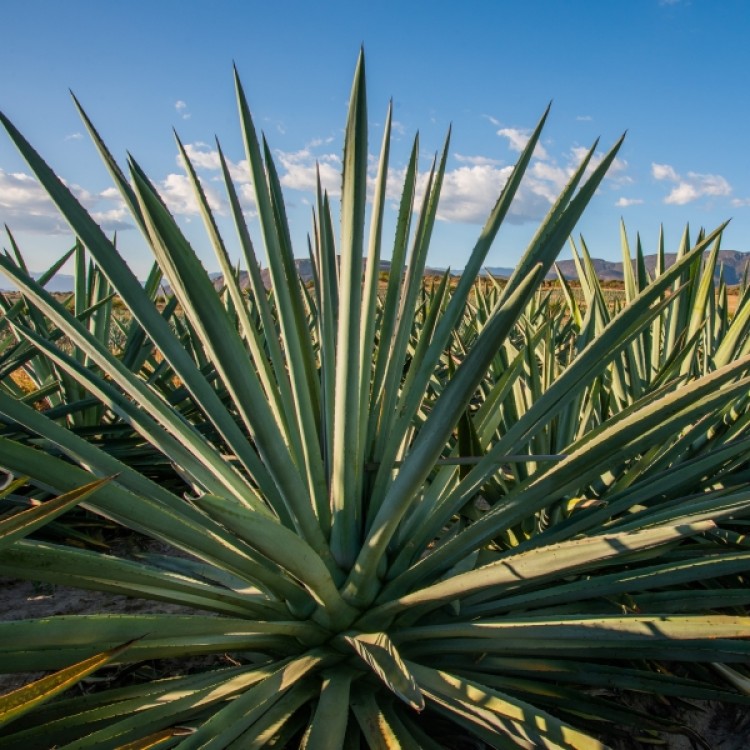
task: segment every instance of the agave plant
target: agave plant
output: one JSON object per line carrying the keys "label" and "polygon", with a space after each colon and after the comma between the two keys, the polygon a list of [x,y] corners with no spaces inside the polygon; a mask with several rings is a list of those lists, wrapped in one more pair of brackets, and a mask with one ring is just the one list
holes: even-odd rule
{"label": "agave plant", "polygon": [[[746,578],[750,558],[741,525],[750,512],[745,456],[750,357],[744,351],[697,372],[677,367],[600,419],[590,415],[633,348],[682,295],[680,280],[719,238],[720,228],[684,250],[677,264],[635,289],[618,313],[602,315],[580,328],[572,354],[539,379],[540,344],[553,342],[551,323],[539,325],[537,290],[617,153],[620,141],[592,169],[593,146],[539,228],[508,283],[489,294],[477,293],[474,282],[521,182],[547,118],[544,113],[480,234],[461,278],[425,289],[422,279],[447,159],[448,142],[429,173],[420,211],[415,214],[418,146],[416,138],[403,182],[389,276],[380,287],[391,118],[388,112],[366,238],[368,159],[364,57],[359,56],[345,134],[339,233],[334,230],[329,197],[319,186],[310,249],[316,278],[309,290],[297,275],[278,174],[265,139],[259,141],[242,86],[235,74],[241,126],[274,293],[268,296],[234,183],[219,148],[229,200],[251,286],[245,293],[186,151],[177,141],[226,284],[219,294],[141,167],[130,158],[128,180],[83,112],[84,122],[180,304],[180,329],[170,324],[95,222],[6,117],[1,121],[89,254],[185,393],[179,403],[119,352],[111,350],[81,314],[56,300],[8,255],[0,265],[21,289],[27,309],[5,316],[15,335],[96,402],[101,424],[117,419],[171,465],[184,483],[179,491],[161,484],[96,439],[96,429],[79,432],[59,412],[45,413],[0,389],[0,464],[48,492],[67,493],[103,477],[114,477],[81,501],[88,510],[169,545],[166,553],[133,559],[25,538],[0,550],[0,573],[184,605],[185,614],[85,615],[0,623],[0,671],[68,670],[51,679],[61,686],[101,664],[184,659],[182,671],[146,682],[43,702],[11,693],[12,720],[0,731],[3,747],[129,748],[380,747],[440,748],[472,736],[492,747],[601,748],[600,733],[626,723],[646,731],[689,731],[600,694],[600,688],[749,703],[739,689],[750,652]],[[534,399],[510,410],[510,397],[534,381]],[[231,659],[196,668],[192,657],[213,655]],[[704,452],[695,449],[718,430],[723,437]]]}
{"label": "agave plant", "polygon": [[[0,389],[44,411],[47,416],[65,424],[77,434],[85,435],[122,460],[160,482],[178,489],[184,485],[169,463],[140,438],[128,423],[119,419],[41,351],[15,332],[8,321],[13,319],[53,342],[82,362],[86,362],[85,351],[69,343],[60,329],[50,325],[43,315],[33,307],[0,292],[0,306],[4,312],[0,325],[5,341],[0,344]],[[183,389],[174,386],[167,363],[158,360],[145,332],[135,319],[122,312],[104,276],[95,264],[87,262],[83,246],[78,242],[38,278],[39,284],[45,286],[66,261],[73,259],[74,291],[63,302],[101,344],[111,349],[126,366],[142,375],[170,401],[178,406],[186,406]],[[108,523],[81,510],[67,516],[64,522],[53,521],[45,525],[44,535],[73,540],[86,546],[102,546],[101,533]],[[21,485],[16,491],[0,498],[0,511],[28,503],[30,499],[43,500],[51,494],[40,488]],[[162,275],[155,264],[145,284],[145,290],[156,301]],[[7,231],[12,251],[10,257],[19,269],[28,274],[26,262],[10,230]],[[162,314],[176,326],[180,323],[173,318],[177,300],[173,298],[165,302]],[[17,425],[9,424],[1,431],[8,437],[20,437],[25,433]]]}

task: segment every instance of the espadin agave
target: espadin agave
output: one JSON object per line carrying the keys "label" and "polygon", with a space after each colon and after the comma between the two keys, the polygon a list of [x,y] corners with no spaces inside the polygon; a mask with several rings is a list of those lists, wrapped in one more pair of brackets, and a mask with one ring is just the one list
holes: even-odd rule
{"label": "espadin agave", "polygon": [[[575,348],[549,379],[534,377],[542,334],[532,329],[536,291],[618,152],[620,141],[594,166],[592,147],[545,218],[509,282],[482,303],[473,284],[518,189],[548,115],[543,115],[482,229],[460,280],[425,288],[422,279],[446,166],[448,142],[429,173],[420,210],[415,213],[418,141],[405,171],[387,282],[379,278],[392,117],[387,116],[366,234],[368,159],[364,57],[359,56],[346,126],[338,238],[327,196],[319,187],[310,250],[316,276],[310,288],[297,275],[278,174],[265,138],[259,142],[243,89],[236,77],[239,115],[274,292],[268,296],[235,187],[221,155],[226,187],[251,286],[244,291],[186,151],[177,141],[226,284],[219,293],[148,178],[132,157],[128,181],[82,110],[87,127],[175,295],[179,326],[165,316],[99,227],[7,118],[1,116],[8,133],[169,372],[170,378],[151,379],[143,358],[122,358],[95,333],[86,314],[58,302],[8,254],[0,265],[22,290],[25,304],[6,313],[9,325],[34,351],[98,405],[98,417],[80,431],[67,413],[48,415],[0,388],[0,465],[46,492],[167,544],[170,552],[131,559],[15,535],[0,551],[0,573],[186,605],[186,614],[85,615],[0,623],[0,671],[62,670],[0,701],[3,748],[77,748],[446,747],[470,735],[492,747],[598,748],[602,731],[629,722],[643,731],[687,731],[602,694],[600,688],[747,702],[738,690],[750,652],[745,579],[750,553],[741,531],[750,507],[745,456],[749,358],[742,348],[702,373],[669,367],[598,421],[590,406],[631,382],[621,376],[631,352],[679,300],[683,276],[720,237],[720,229],[685,248],[678,263],[632,291],[623,310],[598,317],[575,333]],[[49,698],[99,665],[186,659],[178,674],[86,694]],[[124,424],[180,476],[182,493],[156,481],[95,434],[109,419]],[[533,398],[509,420],[508,398],[532,381]],[[540,457],[540,440],[565,425],[565,444]],[[466,312],[479,309],[482,321],[465,334]],[[196,670],[191,657],[230,655]],[[46,323],[30,325],[29,310]]]}

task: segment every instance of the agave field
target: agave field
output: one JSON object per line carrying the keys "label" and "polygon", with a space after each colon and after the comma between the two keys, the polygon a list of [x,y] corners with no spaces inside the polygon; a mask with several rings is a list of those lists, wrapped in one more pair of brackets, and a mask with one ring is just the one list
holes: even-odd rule
{"label": "agave field", "polygon": [[[35,282],[11,236],[0,267],[22,293],[1,299],[0,337],[0,575],[133,597],[145,602],[139,614],[96,613],[0,622],[0,673],[41,671],[49,674],[0,697],[0,745],[4,748],[304,748],[311,750],[462,747],[599,749],[632,732],[651,740],[692,729],[644,708],[631,696],[750,705],[750,462],[750,289],[741,289],[733,310],[716,264],[722,229],[681,237],[677,263],[646,273],[641,245],[621,233],[626,273],[624,293],[613,301],[596,278],[585,242],[575,243],[580,292],[563,279],[554,293],[542,285],[621,145],[594,160],[595,143],[549,211],[508,282],[476,281],[545,126],[545,112],[481,231],[460,280],[423,278],[449,147],[437,155],[421,195],[416,138],[401,188],[395,237],[383,233],[392,118],[387,114],[374,189],[368,194],[368,148],[364,56],[359,57],[346,125],[340,210],[319,187],[308,249],[316,273],[310,285],[298,278],[280,183],[268,143],[258,136],[239,78],[235,76],[241,131],[255,193],[261,236],[252,239],[226,163],[223,175],[250,287],[245,290],[184,148],[177,142],[225,282],[218,292],[146,174],[132,157],[123,171],[76,101],[91,136],[156,260],[145,286],[137,280],[112,242],[7,117],[0,120],[73,231],[76,292],[66,300],[44,290],[56,267]],[[121,554],[54,532],[83,516],[159,542],[159,553]],[[128,683],[103,680],[97,689],[70,689],[96,670],[147,663],[155,667]],[[271,293],[263,285],[254,242],[262,244],[273,282]],[[181,604],[181,614],[154,614],[149,602]],[[380,255],[391,258],[392,273],[380,279]],[[172,292],[165,304],[157,295],[164,281]]]}

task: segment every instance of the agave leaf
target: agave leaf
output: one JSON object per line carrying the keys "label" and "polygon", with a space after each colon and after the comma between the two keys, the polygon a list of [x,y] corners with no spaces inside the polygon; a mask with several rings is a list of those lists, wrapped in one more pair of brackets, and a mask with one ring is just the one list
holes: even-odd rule
{"label": "agave leaf", "polygon": [[[328,500],[328,488],[322,460],[319,434],[321,430],[320,385],[316,370],[316,361],[305,310],[305,301],[309,296],[301,281],[294,261],[290,234],[279,177],[268,145],[264,137],[263,142],[267,175],[277,229],[282,251],[281,257],[286,278],[286,287],[298,293],[291,295],[292,313],[296,321],[297,339],[293,342],[294,350],[288,357],[288,368],[292,377],[292,385],[300,432],[307,437],[302,443],[310,495],[324,537],[329,538],[330,512]],[[279,309],[282,328],[285,314]],[[296,353],[297,346],[301,352]]]}
{"label": "agave leaf", "polygon": [[386,685],[393,692],[408,705],[417,711],[423,710],[425,703],[419,687],[415,679],[406,666],[398,651],[386,633],[382,632],[364,633],[359,632],[353,635],[344,635],[343,639]]}
{"label": "agave leaf", "polygon": [[[253,122],[244,92],[235,69],[235,83],[245,148],[251,172],[259,218],[266,248],[276,301],[279,310],[278,321],[297,409],[303,419],[305,439],[313,446],[320,443],[318,431],[311,428],[309,420],[319,413],[319,387],[310,372],[313,360],[312,346],[306,324],[302,315],[302,303],[299,297],[299,283],[288,238],[288,227],[282,211],[279,182],[272,164],[268,163],[268,180]],[[309,528],[306,534],[318,553],[325,557],[329,554],[327,546],[328,522],[321,487],[315,482],[313,488],[312,505],[309,492],[295,492],[287,501],[295,504],[295,511]],[[309,460],[322,461],[319,449],[317,455]],[[317,521],[313,523],[316,508],[318,513]]]}
{"label": "agave leaf", "polygon": [[[161,351],[201,408],[240,459],[253,466],[262,474],[262,469],[257,464],[242,432],[217,395],[213,387],[198,370],[188,352],[174,335],[151,299],[111,242],[68,189],[8,119],[0,112],[0,119],[19,150],[83,244],[87,248],[131,312]],[[144,187],[150,188],[150,183],[143,177]]]}
{"label": "agave leaf", "polygon": [[118,750],[151,750],[151,748],[162,746],[174,738],[189,734],[189,730],[175,728],[160,731],[141,739],[126,743],[118,748]]}
{"label": "agave leaf", "polygon": [[605,750],[607,746],[530,704],[466,679],[410,662],[409,666],[418,677],[428,698],[454,710],[458,709],[471,721],[477,721],[490,730],[513,738],[516,747],[535,748],[574,748],[578,750]]}
{"label": "agave leaf", "polygon": [[0,697],[0,727],[9,723],[63,692],[73,685],[128,649],[134,641],[128,642],[102,652],[71,666],[67,667],[15,690]]}
{"label": "agave leaf", "polygon": [[12,575],[22,571],[27,579],[130,596],[136,596],[214,611],[232,616],[248,616],[260,619],[283,619],[287,614],[283,605],[257,593],[255,597],[246,593],[238,594],[228,589],[144,564],[97,553],[43,542],[25,541],[16,543],[0,552],[0,569],[3,575]]}
{"label": "agave leaf", "polygon": [[89,483],[77,489],[63,494],[38,506],[34,506],[10,517],[0,520],[0,556],[3,551],[17,540],[29,535],[34,531],[78,504],[109,482],[112,478],[107,478]]}
{"label": "agave leaf", "polygon": [[277,523],[264,518],[247,510],[238,500],[205,495],[194,501],[196,505],[218,520],[264,555],[288,570],[294,576],[305,584],[321,606],[325,614],[335,622],[340,618],[351,621],[356,612],[345,604],[326,565],[312,548],[290,530]]}
{"label": "agave leaf", "polygon": [[736,670],[715,662],[713,665],[714,669],[736,688],[746,695],[750,696],[750,679]]}
{"label": "agave leaf", "polygon": [[678,659],[697,662],[726,661],[742,661],[750,651],[750,645],[744,640],[750,623],[750,618],[724,615],[674,616],[615,615],[584,617],[560,616],[553,618],[539,617],[484,619],[480,622],[452,623],[422,626],[401,630],[398,643],[404,648],[406,642],[419,641],[412,653],[435,649],[449,651],[467,649],[477,653],[529,655],[546,655],[556,650],[570,656],[596,653],[599,657],[609,659],[637,659],[641,658]]}
{"label": "agave leaf", "polygon": [[323,676],[317,706],[301,745],[301,750],[335,750],[343,747],[349,715],[348,707],[350,703],[350,693],[353,671],[345,668],[335,668]]}
{"label": "agave leaf", "polygon": [[[403,368],[409,353],[411,332],[418,319],[418,301],[423,289],[423,278],[430,238],[435,222],[440,191],[447,163],[447,152],[450,136],[449,130],[438,165],[434,157],[426,182],[423,198],[406,270],[402,268],[401,248],[397,247],[393,252],[401,257],[399,264],[392,263],[389,289],[395,290],[398,284],[401,288],[397,315],[394,320],[385,310],[383,323],[394,326],[380,402],[373,412],[378,418],[377,429],[369,432],[374,440],[370,456],[379,466],[371,491],[373,505],[380,506],[385,488],[390,482],[392,463],[402,450],[402,441],[389,439],[385,436],[402,435],[408,430],[409,419],[404,410],[411,416],[419,409],[421,391],[402,388]],[[402,195],[397,232],[397,243],[406,242],[408,238],[400,232],[408,232],[409,224],[403,221],[405,211],[411,211],[411,204],[406,204],[407,197],[414,193],[413,174],[408,173]],[[416,163],[410,162],[409,169],[416,168]],[[431,356],[439,356],[439,352],[431,352]],[[420,375],[425,369],[420,367]]]}
{"label": "agave leaf", "polygon": [[[543,549],[507,556],[497,562],[455,575],[433,585],[406,595],[368,613],[373,619],[391,615],[405,608],[417,605],[436,604],[467,596],[492,586],[493,594],[502,600],[502,592],[528,586],[534,586],[551,577],[555,578],[564,573],[572,574],[593,565],[621,564],[632,554],[676,541],[712,528],[713,522],[706,522],[680,526],[664,526],[629,534],[595,536],[547,546]],[[358,626],[367,627],[361,621]]]}
{"label": "agave leaf", "polygon": [[729,326],[722,337],[713,355],[713,363],[715,367],[721,367],[733,358],[744,353],[747,343],[747,334],[750,327],[750,292],[746,289],[738,303],[737,308]]}
{"label": "agave leaf", "polygon": [[254,686],[262,683],[281,666],[277,664],[257,669],[249,668],[228,672],[224,670],[208,674],[212,679],[206,679],[207,675],[201,675],[202,680],[195,680],[192,689],[181,690],[176,684],[173,690],[168,690],[149,698],[145,706],[135,713],[125,712],[113,722],[93,732],[87,733],[64,747],[68,750],[107,747],[118,748],[127,742],[142,741],[155,733],[172,727],[202,711],[215,715],[221,706],[246,693]]}
{"label": "agave leaf", "polygon": [[[615,680],[619,688],[644,693],[657,693],[667,696],[686,698],[699,698],[746,704],[748,699],[736,693],[710,686],[701,681],[677,676],[666,670],[654,671],[647,668],[639,669],[620,665],[602,664],[582,659],[564,660],[566,659],[485,655],[486,657],[474,663],[471,668],[479,673],[513,675],[531,679],[541,686],[547,683],[559,684],[586,685],[594,688],[611,686]],[[449,670],[463,670],[467,665],[462,657],[448,657],[440,660],[440,665]],[[476,681],[483,682],[485,678],[477,676]]]}
{"label": "agave leaf", "polygon": [[0,669],[7,671],[22,671],[57,668],[91,656],[95,652],[114,647],[129,635],[138,634],[139,640],[130,647],[127,655],[129,662],[153,658],[167,658],[199,653],[219,653],[235,650],[276,649],[294,653],[293,638],[313,639],[320,636],[320,629],[312,623],[295,621],[268,622],[200,615],[108,615],[94,614],[31,620],[1,621]]}
{"label": "agave leaf", "polygon": [[[623,726],[631,725],[642,731],[658,731],[692,735],[691,730],[684,725],[625,706],[620,705],[620,701],[615,701],[591,695],[584,696],[579,692],[573,689],[548,685],[540,686],[538,682],[500,675],[473,672],[469,671],[461,671],[461,677],[479,682],[497,690],[512,691],[523,699],[532,700],[537,704],[551,710],[556,710],[563,716],[573,721],[584,719],[589,728],[595,731],[609,728],[605,724],[610,723]],[[702,742],[699,734],[693,734]]]}
{"label": "agave leaf", "polygon": [[[722,370],[693,382],[676,393],[660,394],[645,398],[646,404],[622,412],[599,430],[594,430],[570,451],[568,457],[512,491],[501,505],[491,510],[465,531],[413,566],[411,571],[402,575],[401,586],[407,580],[414,580],[420,568],[432,574],[444,563],[452,565],[503,529],[513,525],[535,510],[549,504],[551,494],[556,492],[560,496],[579,487],[588,480],[600,475],[616,456],[633,455],[671,435],[691,422],[713,404],[729,402],[748,386],[745,378],[727,385],[748,367],[749,361],[741,360]],[[394,589],[395,585],[382,591],[381,601]],[[597,451],[596,445],[600,446],[604,453]]]}
{"label": "agave leaf", "polygon": [[332,225],[328,196],[323,194],[319,172],[317,176],[317,195],[318,217],[314,257],[317,276],[317,281],[315,287],[318,299],[317,323],[319,328],[320,363],[322,410],[322,421],[325,426],[324,453],[326,472],[330,475],[333,450],[333,432],[330,426],[334,424],[336,333],[338,325],[338,274],[339,270]]}
{"label": "agave leaf", "polygon": [[[624,140],[624,134],[614,145],[591,174],[575,196],[575,190],[581,182],[597,147],[598,139],[592,146],[582,160],[538,229],[514,271],[498,301],[498,305],[513,292],[537,263],[541,263],[543,270],[542,277],[546,276],[560,250],[568,239],[583,210],[591,198],[612,163]],[[531,145],[531,140],[522,155],[522,161]]]}
{"label": "agave leaf", "polygon": [[[256,377],[254,368],[248,368],[247,357],[242,342],[227,318],[208,276],[173,220],[140,178],[140,170],[131,162],[137,192],[161,264],[166,268],[176,293],[190,320],[196,327],[203,344],[233,397],[233,402],[253,435],[257,446],[273,477],[273,483],[268,490],[272,492],[277,487],[282,490],[284,500],[303,534],[322,557],[328,558],[330,553],[310,503],[308,493],[294,467],[294,463]],[[259,480],[264,474],[256,460],[253,473]]]}
{"label": "agave leaf", "polygon": [[265,398],[271,408],[276,422],[283,424],[285,419],[280,402],[280,389],[276,382],[276,374],[270,371],[266,357],[262,350],[263,345],[256,327],[250,319],[249,312],[237,281],[224,243],[206,197],[191,161],[179,137],[175,136],[179,151],[195,194],[207,232],[210,238],[223,275],[224,284],[230,295],[239,319],[241,335],[248,344],[261,381]]}
{"label": "agave leaf", "polygon": [[102,158],[110,174],[118,188],[123,199],[141,228],[145,232],[145,225],[136,196],[121,169],[101,138],[98,132],[75,95],[71,91],[71,96],[78,112],[82,119],[86,128]]}
{"label": "agave leaf", "polygon": [[357,428],[361,408],[360,355],[362,279],[362,258],[367,181],[367,112],[366,108],[364,54],[360,51],[351,96],[345,137],[342,179],[340,299],[339,304],[349,314],[339,315],[336,345],[336,363],[332,469],[330,490],[333,519],[331,543],[333,553],[341,568],[348,569],[353,563],[359,547],[362,511],[357,491],[363,460],[359,443],[361,434]]}
{"label": "agave leaf", "polygon": [[391,726],[397,725],[404,728],[402,733],[407,733],[416,742],[418,747],[422,750],[444,750],[445,744],[450,738],[441,735],[438,740],[429,734],[422,725],[413,718],[414,715],[403,711],[396,713],[396,705],[386,704],[382,709],[384,717]]}
{"label": "agave leaf", "polygon": [[361,415],[360,419],[366,429],[369,416],[370,383],[372,376],[373,339],[377,322],[378,283],[379,285],[383,224],[385,209],[393,105],[391,101],[386,116],[377,174],[368,248],[366,259],[366,273],[363,287],[364,291],[362,307],[360,373],[363,381],[360,387],[362,393]]}
{"label": "agave leaf", "polygon": [[[377,348],[375,366],[372,378],[372,399],[373,411],[370,416],[368,430],[368,449],[376,438],[375,430],[380,414],[379,406],[386,376],[396,377],[392,364],[399,357],[394,350],[397,320],[399,316],[399,295],[402,285],[402,278],[416,189],[419,140],[417,135],[413,143],[403,182],[402,193],[398,212],[391,264],[379,327],[379,344]],[[392,388],[386,388],[389,393]]]}
{"label": "agave leaf", "polygon": [[61,367],[86,383],[89,389],[96,389],[105,399],[153,438],[156,444],[170,442],[170,450],[181,464],[203,476],[204,480],[213,485],[203,469],[199,468],[202,459],[211,464],[208,471],[222,477],[226,487],[232,487],[234,492],[244,497],[260,512],[269,513],[252,486],[245,481],[212,450],[207,446],[206,441],[151,389],[132,373],[99,342],[53,298],[30,279],[20,274],[0,256],[0,265],[66,334],[79,346],[86,349],[89,357],[127,393],[131,394],[141,408],[136,407],[110,385],[109,380],[97,375],[94,370],[85,367],[74,358],[51,346],[46,340],[27,328],[23,327],[23,333]]}
{"label": "agave leaf", "polygon": [[352,700],[351,707],[364,737],[370,747],[386,750],[395,750],[400,747],[406,750],[418,750],[419,746],[412,735],[397,718],[392,711],[388,711],[371,693],[360,690]]}
{"label": "agave leaf", "polygon": [[[225,746],[230,750],[254,750],[275,744],[281,747],[289,746],[293,738],[304,724],[305,717],[301,713],[299,709],[311,700],[317,693],[316,680],[298,681],[270,706],[264,711],[263,715],[255,721],[231,743]],[[288,738],[285,743],[284,736]]]}
{"label": "agave leaf", "polygon": [[[504,596],[492,601],[481,594],[474,600],[487,599],[485,603],[473,604],[472,600],[467,601],[463,610],[466,617],[493,615],[525,608],[538,608],[558,605],[567,605],[577,601],[616,596],[620,594],[635,598],[636,604],[647,601],[636,596],[641,591],[685,584],[746,571],[750,565],[750,557],[745,552],[735,555],[697,556],[684,562],[667,562],[649,566],[643,566],[631,571],[581,577],[577,580],[556,585],[550,588]],[[668,592],[674,596],[689,599],[702,593],[681,588],[676,592]],[[657,611],[653,605],[643,610],[648,612]]]}
{"label": "agave leaf", "polygon": [[[167,706],[177,699],[196,695],[205,688],[213,690],[241,675],[243,687],[257,682],[267,675],[268,670],[257,670],[251,680],[246,679],[247,667],[225,667],[203,673],[154,680],[149,683],[112,689],[82,696],[63,698],[44,705],[30,716],[18,720],[10,735],[3,735],[3,745],[13,750],[42,745],[52,732],[60,745],[100,730],[104,725],[117,723],[127,716],[142,717],[152,710]],[[146,739],[149,735],[147,730],[142,736]],[[38,723],[31,719],[38,717]],[[106,746],[103,740],[101,746]]]}
{"label": "agave leaf", "polygon": [[[709,299],[713,300],[715,296],[714,276],[720,244],[720,236],[714,243],[704,266],[700,281],[695,290],[695,297],[691,300],[690,311],[690,317],[687,332],[688,337],[695,335],[707,322],[706,314],[709,304]],[[683,374],[687,372],[691,360],[686,360],[682,366]]]}
{"label": "agave leaf", "polygon": [[537,280],[537,276],[530,276],[517,290],[485,329],[465,361],[438,401],[425,426],[419,435],[371,526],[370,532],[344,589],[344,596],[356,601],[367,594],[364,587],[365,579],[371,575],[404,514],[408,509],[410,501],[426,478],[471,395],[476,388],[484,370],[497,349],[498,344],[507,334],[527,300]]}
{"label": "agave leaf", "polygon": [[[302,608],[309,599],[307,594],[263,561],[254,559],[242,543],[209,518],[165,490],[152,488],[141,494],[136,494],[112,482],[98,492],[91,504],[91,509],[132,529],[175,545],[200,558],[217,564],[242,579],[274,592]],[[90,478],[90,474],[60,459],[10,440],[0,437],[0,447],[5,465],[20,474],[32,472],[37,483],[59,492],[75,489]],[[76,436],[52,422],[44,425],[41,433],[55,445],[66,446],[76,452]],[[119,463],[109,457],[97,456],[100,452],[88,446],[90,452],[110,467]],[[60,444],[54,442],[58,431],[67,436]],[[36,414],[33,409],[25,408],[27,416]],[[78,439],[85,447],[87,442]]]}
{"label": "agave leaf", "polygon": [[[402,448],[402,440],[393,440],[394,435],[404,435],[410,420],[401,414],[400,402],[404,362],[408,352],[411,331],[416,317],[416,301],[422,286],[422,272],[425,264],[428,245],[422,240],[430,233],[437,209],[437,200],[447,157],[445,148],[437,172],[434,160],[429,172],[406,271],[400,266],[392,266],[388,296],[391,287],[398,296],[397,285],[401,287],[397,315],[394,319],[385,310],[383,324],[393,325],[393,333],[384,369],[381,390],[378,394],[377,408],[373,410],[377,417],[377,424],[372,426],[370,431],[372,442],[370,457],[380,466],[372,484],[371,505],[379,508],[385,488],[389,484],[392,465]],[[411,211],[411,205],[404,205],[408,195],[413,197],[415,186],[405,184],[399,216],[401,223],[404,211]],[[419,406],[421,395],[416,389],[411,395],[410,417]],[[408,232],[408,224],[399,223],[398,231]],[[396,240],[406,242],[408,238],[398,236]],[[416,177],[408,174],[407,179]]]}
{"label": "agave leaf", "polygon": [[309,673],[319,668],[327,661],[325,657],[311,653],[305,656],[291,661],[274,672],[264,680],[245,692],[225,707],[219,710],[182,743],[183,750],[191,750],[195,748],[222,748],[245,732],[260,718],[291,688]]}

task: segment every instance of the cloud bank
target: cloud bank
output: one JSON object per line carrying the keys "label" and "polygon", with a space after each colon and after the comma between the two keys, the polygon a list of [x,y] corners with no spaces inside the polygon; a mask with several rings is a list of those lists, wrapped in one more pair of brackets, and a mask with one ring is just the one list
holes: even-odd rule
{"label": "cloud bank", "polygon": [[[502,126],[496,133],[507,149],[509,158],[505,159],[478,154],[457,154],[453,156],[445,173],[438,214],[441,221],[477,224],[484,222],[511,174],[517,153],[528,143],[530,130]],[[508,215],[508,221],[519,224],[538,221],[543,218],[588,150],[574,146],[557,156],[551,155],[547,147],[539,143]],[[311,140],[304,148],[293,151],[277,150],[274,155],[282,186],[293,193],[301,193],[300,202],[309,203],[319,181],[331,197],[339,197],[341,189],[341,157],[332,151],[331,138]],[[26,174],[0,171],[0,219],[16,230],[69,235],[69,229],[34,178]],[[199,175],[209,206],[219,217],[230,214],[217,148],[198,141],[184,145],[187,155]],[[93,194],[77,186],[70,187],[106,232],[133,227],[125,207],[114,187]],[[189,219],[199,214],[199,208],[181,160],[177,155],[175,170],[154,181],[167,206],[175,216]],[[247,215],[255,212],[253,189],[247,160],[227,161],[227,165]],[[400,199],[405,166],[390,169],[386,197],[394,207]],[[607,178],[615,184],[628,182],[626,162],[615,159]],[[370,195],[374,190],[377,157],[370,158],[368,181]],[[417,205],[421,202],[428,176],[425,170],[418,176]],[[682,179],[660,164],[662,179]],[[179,113],[186,109],[185,102],[178,101],[175,106]],[[589,169],[593,169],[603,156],[596,154]],[[710,189],[708,180],[703,180],[701,190]]]}
{"label": "cloud bank", "polygon": [[729,182],[720,175],[689,172],[685,176],[681,175],[670,165],[666,164],[652,163],[651,168],[652,177],[658,181],[670,182],[674,185],[669,193],[664,199],[664,203],[672,205],[684,205],[706,197],[727,197],[731,195],[732,188]]}
{"label": "cloud bank", "polygon": [[[0,168],[0,220],[14,231],[60,235],[71,235],[70,228],[37,180],[33,176],[20,172],[6,172]],[[90,211],[92,216],[106,232],[127,230],[133,227],[128,213],[116,190],[111,188],[99,193],[92,193],[77,185],[66,185],[80,202]]]}

